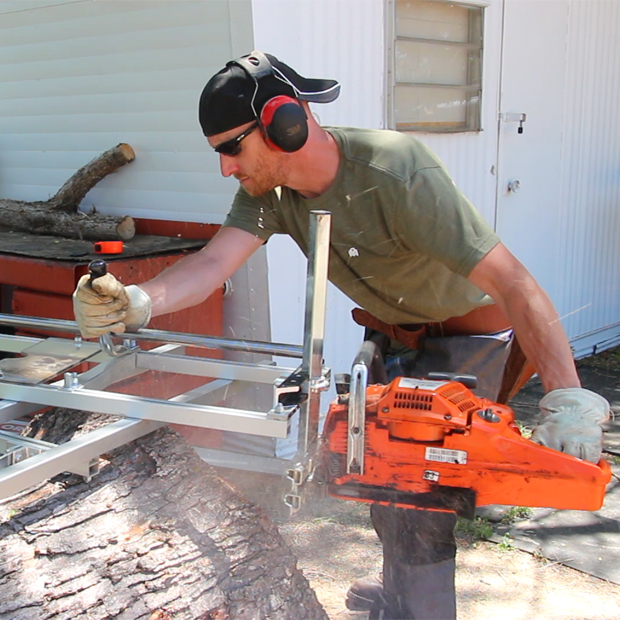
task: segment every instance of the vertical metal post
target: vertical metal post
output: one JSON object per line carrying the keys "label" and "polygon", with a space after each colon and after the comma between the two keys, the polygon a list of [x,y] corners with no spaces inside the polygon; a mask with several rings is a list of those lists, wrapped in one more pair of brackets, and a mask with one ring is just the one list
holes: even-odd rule
{"label": "vertical metal post", "polygon": [[317,440],[320,408],[320,392],[326,388],[322,374],[328,272],[331,214],[327,211],[312,211],[310,215],[310,223],[304,337],[304,349],[301,370],[307,372],[308,380],[308,396],[301,413],[298,440],[298,455],[302,456],[314,453]]}
{"label": "vertical metal post", "polygon": [[352,367],[349,399],[347,449],[347,473],[352,473],[360,475],[364,473],[365,424],[366,406],[366,393],[368,385],[368,367],[363,360],[356,361]]}
{"label": "vertical metal post", "polygon": [[302,402],[299,420],[298,443],[295,465],[287,470],[287,475],[291,482],[291,490],[283,499],[293,512],[301,506],[300,490],[313,468],[313,458],[317,448],[321,390],[329,388],[329,381],[323,377],[323,351],[325,323],[331,216],[331,212],[315,210],[310,213],[310,220],[304,334],[304,344],[301,370],[308,378],[307,384],[303,388],[307,393],[307,398]]}

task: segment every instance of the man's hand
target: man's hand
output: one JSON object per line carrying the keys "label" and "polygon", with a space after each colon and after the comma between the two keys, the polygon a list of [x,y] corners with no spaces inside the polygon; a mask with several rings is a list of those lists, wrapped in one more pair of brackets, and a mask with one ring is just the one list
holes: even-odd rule
{"label": "man's hand", "polygon": [[135,330],[145,326],[149,322],[151,313],[151,301],[149,296],[136,285],[123,286],[112,274],[108,273],[93,280],[89,275],[82,276],[73,295],[74,314],[83,337],[88,338],[98,337],[110,332],[122,333],[128,330]]}
{"label": "man's hand", "polygon": [[602,449],[602,429],[600,425],[609,419],[610,407],[606,399],[598,394],[582,388],[574,387],[552,390],[543,397],[539,404],[543,419],[532,435],[532,440],[538,443],[551,448],[594,463],[600,460]]}

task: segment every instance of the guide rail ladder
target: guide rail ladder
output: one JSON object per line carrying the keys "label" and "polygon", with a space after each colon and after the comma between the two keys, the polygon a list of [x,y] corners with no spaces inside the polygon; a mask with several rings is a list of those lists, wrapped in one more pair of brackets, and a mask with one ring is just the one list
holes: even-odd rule
{"label": "guide rail ladder", "polygon": [[[0,314],[0,325],[25,329],[76,334],[74,338],[38,338],[0,334],[0,351],[18,355],[0,361],[0,424],[39,411],[44,405],[122,416],[121,419],[61,445],[57,445],[0,432],[0,501],[63,472],[73,472],[88,478],[97,473],[99,456],[169,423],[276,438],[289,437],[294,417],[298,417],[297,451],[293,459],[284,463],[284,469],[292,485],[284,501],[294,510],[301,504],[300,488],[311,472],[318,439],[320,393],[330,386],[330,369],[323,366],[323,351],[331,213],[324,211],[311,212],[303,346],[287,344],[204,336],[144,328],[122,338],[122,344],[115,343],[111,335],[102,336],[98,342],[82,341],[76,322]],[[206,382],[199,387],[166,400],[115,392],[107,389],[119,382],[152,370],[204,377]],[[221,405],[224,390],[236,381],[273,385],[273,401],[269,411],[255,411]],[[297,368],[264,363],[246,363],[190,356],[185,353],[186,346],[258,353],[302,360]],[[80,374],[72,370],[86,360],[95,366]],[[138,347],[140,341],[159,342],[159,346],[147,351]]]}

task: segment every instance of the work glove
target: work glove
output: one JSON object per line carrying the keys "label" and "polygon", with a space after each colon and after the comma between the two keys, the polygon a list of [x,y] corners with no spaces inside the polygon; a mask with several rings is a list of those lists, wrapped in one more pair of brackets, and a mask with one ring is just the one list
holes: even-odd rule
{"label": "work glove", "polygon": [[573,387],[552,390],[543,397],[539,404],[543,419],[533,432],[531,440],[548,447],[594,463],[598,462],[601,458],[603,433],[601,425],[609,419],[610,406],[606,399],[591,391],[582,388]]}
{"label": "work glove", "polygon": [[89,274],[81,277],[73,294],[73,305],[75,318],[81,333],[84,338],[98,337],[110,332],[121,333],[128,331],[134,331],[147,325],[150,319],[152,302],[148,294],[136,285],[125,286],[109,273],[91,280]]}

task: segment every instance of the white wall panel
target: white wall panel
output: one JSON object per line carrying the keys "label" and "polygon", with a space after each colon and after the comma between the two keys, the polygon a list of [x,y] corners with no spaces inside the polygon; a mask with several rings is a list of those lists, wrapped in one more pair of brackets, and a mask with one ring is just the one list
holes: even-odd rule
{"label": "white wall panel", "polygon": [[[568,27],[569,0],[507,0],[505,4],[501,96],[500,109],[503,114],[514,114],[513,118],[520,118],[519,113],[527,114],[522,133],[518,132],[518,123],[514,121],[500,123],[498,174],[500,180],[497,196],[497,230],[507,246],[532,273],[554,302],[558,302],[558,223],[561,218],[561,175],[562,143],[565,121],[562,111],[565,99],[566,83],[566,35]],[[519,191],[508,191],[509,183],[519,181]],[[528,46],[523,46],[523,31],[528,31]]]}
{"label": "white wall panel", "polygon": [[0,0],[0,14],[4,14],[20,12],[28,10],[29,11],[56,5],[73,3],[82,1],[84,0]]}
{"label": "white wall panel", "polygon": [[569,335],[575,339],[574,348],[579,352],[589,352],[588,347],[602,348],[617,343],[620,333],[620,106],[620,3],[614,0],[598,0],[594,2],[570,2],[567,42],[567,69],[564,113],[565,117],[561,191],[563,210],[561,222],[560,271],[558,278],[561,283],[558,305]]}
{"label": "white wall panel", "polygon": [[319,117],[322,124],[345,125],[367,127],[381,127],[383,120],[383,89],[384,67],[383,32],[383,0],[253,0],[254,34],[257,49],[272,53],[304,75],[337,79],[342,85],[341,95],[335,103],[324,105],[313,105],[312,109]]}
{"label": "white wall panel", "polygon": [[136,160],[99,183],[87,196],[81,206],[85,211],[95,205],[101,212],[155,218],[220,223],[227,214],[237,183],[220,178],[218,160],[207,146],[197,121],[197,100],[207,79],[232,57],[252,46],[251,4],[249,0],[213,0],[205,1],[162,0],[12,2],[0,0],[0,196],[33,201],[51,196],[75,170],[118,142],[128,142],[136,152]]}

